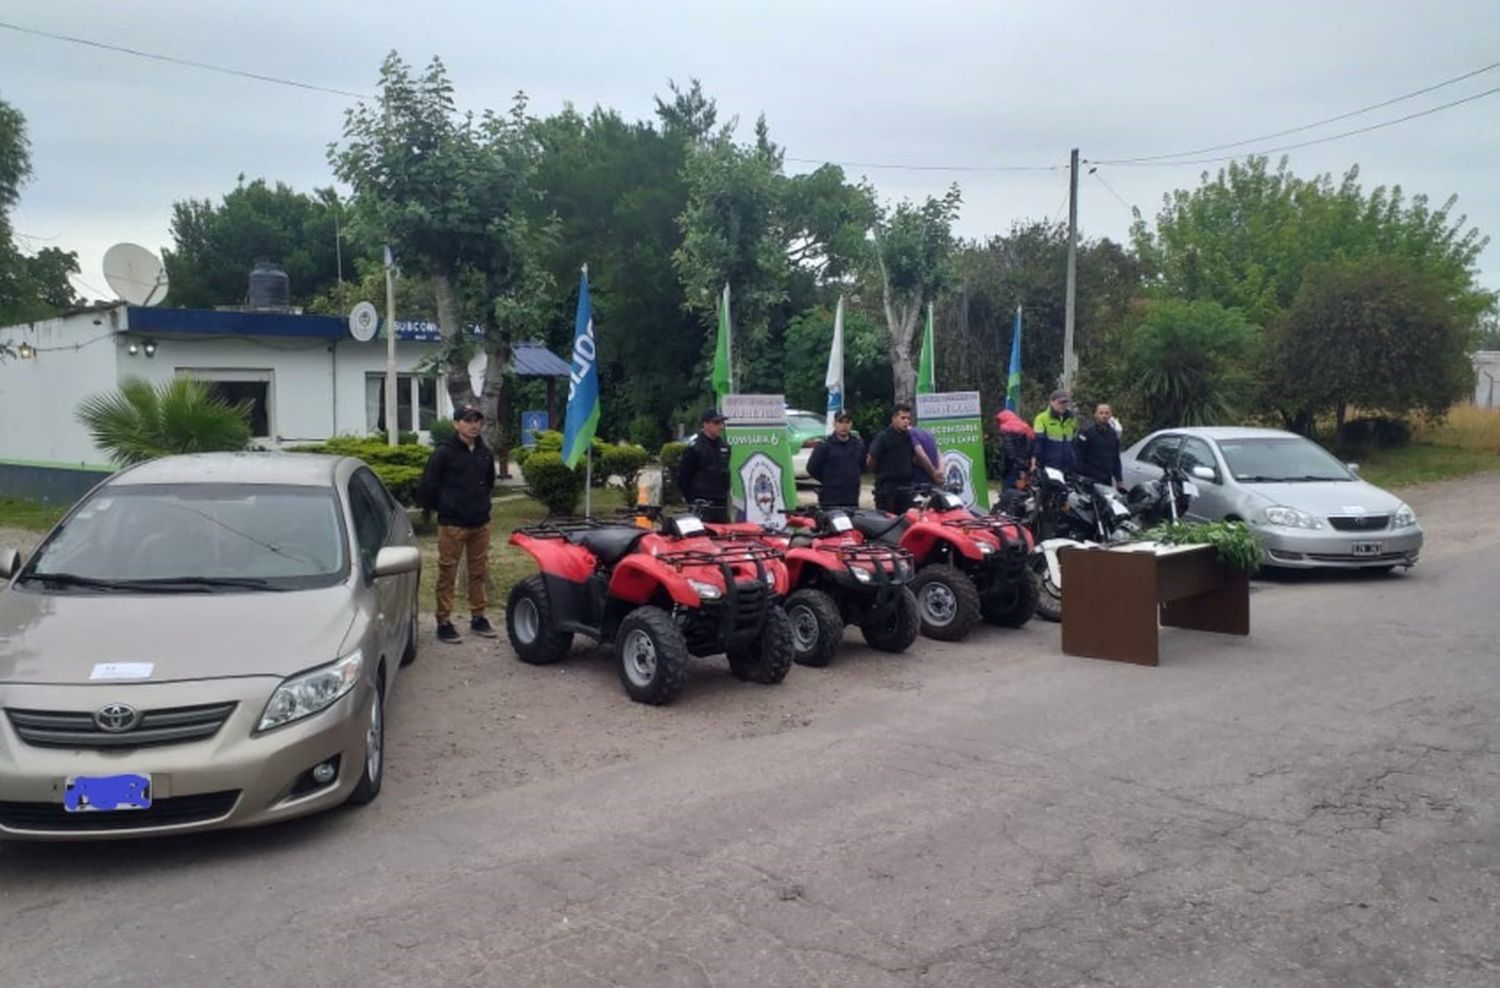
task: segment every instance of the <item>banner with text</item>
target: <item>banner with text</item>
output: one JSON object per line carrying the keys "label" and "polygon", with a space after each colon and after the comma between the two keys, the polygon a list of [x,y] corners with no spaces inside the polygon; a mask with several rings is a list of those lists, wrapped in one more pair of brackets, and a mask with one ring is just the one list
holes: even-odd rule
{"label": "banner with text", "polygon": [[967,505],[985,510],[989,504],[980,398],[979,392],[948,392],[916,395],[917,425],[933,434],[937,443],[941,460],[941,468],[950,486],[958,492]]}
{"label": "banner with text", "polygon": [[787,508],[796,504],[796,493],[784,395],[731,395],[723,397],[722,412],[727,420],[725,437],[730,446],[731,502],[733,518],[773,528],[785,528]]}

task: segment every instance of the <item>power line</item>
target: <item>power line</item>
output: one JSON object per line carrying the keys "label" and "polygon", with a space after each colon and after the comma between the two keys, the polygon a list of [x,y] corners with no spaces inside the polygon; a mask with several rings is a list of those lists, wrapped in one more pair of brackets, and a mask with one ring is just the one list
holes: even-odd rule
{"label": "power line", "polygon": [[1129,212],[1134,216],[1137,211],[1135,207],[1121,196],[1097,171],[1097,165],[1090,168],[1089,173]]}
{"label": "power line", "polygon": [[1193,150],[1146,156],[1094,161],[1093,164],[1135,164],[1209,153],[1282,137],[1320,127],[1414,98],[1457,83],[1500,67],[1500,62],[1495,62],[1438,83],[1373,104],[1307,124],[1230,143],[1198,148]]}
{"label": "power line", "polygon": [[194,68],[274,84],[362,100],[375,99],[371,95],[289,79],[261,74],[97,41],[30,28],[6,22],[0,22],[0,28],[15,32],[133,56],[175,65]]}
{"label": "power line", "polygon": [[1238,154],[1199,159],[1164,161],[1134,161],[1119,159],[1112,161],[1092,161],[1091,164],[1112,164],[1119,167],[1150,167],[1213,164],[1249,156],[1264,155],[1294,150],[1339,140],[1348,137],[1383,129],[1500,93],[1500,87],[1496,87],[1434,107],[1382,122],[1316,139],[1273,147],[1256,149]]}

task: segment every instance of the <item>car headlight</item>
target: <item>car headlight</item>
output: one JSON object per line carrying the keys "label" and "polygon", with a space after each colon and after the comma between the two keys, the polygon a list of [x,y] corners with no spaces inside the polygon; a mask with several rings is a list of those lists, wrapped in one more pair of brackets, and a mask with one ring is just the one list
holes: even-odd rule
{"label": "car headlight", "polygon": [[687,582],[700,598],[711,600],[720,598],[723,592],[715,585],[702,581],[690,578]]}
{"label": "car headlight", "polygon": [[304,718],[327,708],[353,689],[360,679],[363,665],[362,654],[357,651],[333,663],[286,679],[277,688],[268,702],[256,730],[267,731]]}
{"label": "car headlight", "polygon": [[1273,506],[1265,509],[1264,518],[1269,524],[1284,527],[1292,528],[1319,529],[1323,528],[1322,520],[1312,515],[1294,508],[1283,506]]}
{"label": "car headlight", "polygon": [[1406,504],[1402,502],[1395,513],[1394,520],[1394,528],[1400,528],[1409,527],[1416,524],[1417,519],[1413,510]]}
{"label": "car headlight", "polygon": [[850,565],[849,569],[855,579],[861,583],[870,583],[873,578],[873,574],[869,569],[859,566]]}

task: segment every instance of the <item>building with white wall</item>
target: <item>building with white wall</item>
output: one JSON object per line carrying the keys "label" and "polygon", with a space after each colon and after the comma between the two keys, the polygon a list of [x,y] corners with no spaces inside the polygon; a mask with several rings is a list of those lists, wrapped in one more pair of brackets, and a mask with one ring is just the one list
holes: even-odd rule
{"label": "building with white wall", "polygon": [[[228,400],[250,400],[256,443],[271,447],[324,440],[335,435],[363,435],[384,429],[385,341],[381,336],[364,343],[351,336],[346,319],[282,312],[147,308],[121,304],[79,311],[36,323],[0,328],[0,339],[20,355],[0,364],[0,494],[71,501],[110,471],[107,457],[95,446],[74,413],[85,396],[112,391],[130,376],[158,382],[183,374],[207,381]],[[449,416],[451,407],[436,377],[415,373],[417,363],[435,350],[438,337],[434,324],[397,322],[398,422],[400,430],[425,432],[434,418]]]}
{"label": "building with white wall", "polygon": [[1477,351],[1473,356],[1476,378],[1473,402],[1476,406],[1483,408],[1500,408],[1500,350]]}

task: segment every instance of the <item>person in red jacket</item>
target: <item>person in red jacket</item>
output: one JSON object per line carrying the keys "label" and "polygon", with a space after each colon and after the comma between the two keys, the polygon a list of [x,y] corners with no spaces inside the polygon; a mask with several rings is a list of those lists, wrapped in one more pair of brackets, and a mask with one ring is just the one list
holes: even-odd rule
{"label": "person in red jacket", "polygon": [[1002,410],[995,416],[999,434],[1002,463],[1001,472],[1002,491],[1014,489],[1024,484],[1027,478],[1032,456],[1035,433],[1034,428],[1010,410]]}

